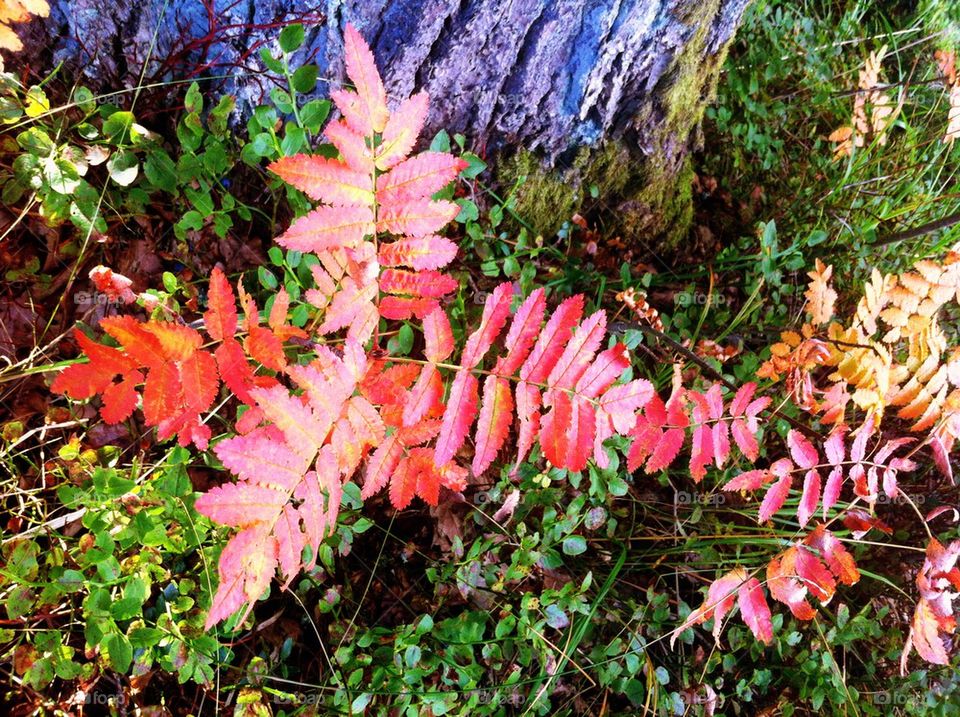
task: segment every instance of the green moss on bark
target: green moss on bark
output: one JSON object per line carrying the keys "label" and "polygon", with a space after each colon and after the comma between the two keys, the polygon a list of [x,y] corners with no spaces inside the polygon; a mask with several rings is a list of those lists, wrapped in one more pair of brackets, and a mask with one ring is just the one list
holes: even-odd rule
{"label": "green moss on bark", "polygon": [[587,201],[591,187],[596,186],[603,209],[604,225],[630,242],[642,241],[655,249],[674,250],[686,237],[693,219],[692,188],[694,174],[689,154],[700,142],[700,125],[705,109],[715,96],[716,85],[729,43],[711,56],[707,52],[710,24],[702,18],[715,16],[720,0],[712,0],[707,8],[697,6],[698,30],[686,43],[661,81],[650,102],[644,104],[633,122],[646,139],[644,154],[631,145],[637,140],[633,136],[608,140],[598,147],[580,149],[570,166],[545,170],[536,156],[523,150],[500,166],[499,179],[506,187],[525,177],[516,194],[517,210],[541,233],[548,236],[556,232],[563,222],[593,203]]}

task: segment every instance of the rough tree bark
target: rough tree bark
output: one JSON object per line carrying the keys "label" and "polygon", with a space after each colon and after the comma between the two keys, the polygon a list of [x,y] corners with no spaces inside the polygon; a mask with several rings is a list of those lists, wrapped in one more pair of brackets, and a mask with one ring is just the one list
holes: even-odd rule
{"label": "rough tree bark", "polygon": [[550,232],[579,208],[594,185],[619,231],[626,237],[673,246],[688,230],[692,210],[690,152],[698,145],[701,114],[710,100],[729,43],[749,0],[332,0],[310,8],[292,0],[54,0],[45,27],[33,27],[34,50],[44,49],[85,75],[89,84],[112,90],[137,84],[142,74],[152,80],[182,79],[185,74],[210,78],[240,72],[218,86],[237,95],[242,107],[257,104],[268,88],[255,48],[275,41],[279,24],[300,18],[308,21],[307,44],[297,55],[319,63],[322,76],[336,83],[342,75],[342,26],[349,19],[369,41],[384,72],[389,94],[401,97],[423,88],[432,98],[428,132],[442,128],[466,134],[473,145],[499,157],[497,178],[507,183],[521,174],[527,178],[518,196],[519,208],[542,232]]}

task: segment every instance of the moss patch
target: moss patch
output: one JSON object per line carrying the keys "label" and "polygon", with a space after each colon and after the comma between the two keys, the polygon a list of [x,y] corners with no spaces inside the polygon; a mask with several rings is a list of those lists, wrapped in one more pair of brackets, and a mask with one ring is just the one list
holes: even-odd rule
{"label": "moss patch", "polygon": [[706,107],[714,98],[719,74],[726,56],[729,43],[713,55],[705,55],[711,24],[702,19],[716,15],[720,0],[710,0],[707,7],[699,5],[696,13],[698,28],[674,60],[651,101],[644,105],[633,120],[634,126],[642,128],[656,127],[655,133],[643,132],[650,153],[642,154],[635,149],[635,138],[608,140],[598,147],[581,148],[566,168],[545,169],[536,155],[523,149],[500,165],[498,177],[501,186],[509,187],[523,179],[515,194],[517,211],[542,235],[551,236],[575,213],[587,206],[590,188],[595,186],[603,206],[603,225],[629,242],[642,241],[654,249],[675,250],[687,235],[693,218],[692,189],[694,173],[688,154],[699,142],[699,128]]}

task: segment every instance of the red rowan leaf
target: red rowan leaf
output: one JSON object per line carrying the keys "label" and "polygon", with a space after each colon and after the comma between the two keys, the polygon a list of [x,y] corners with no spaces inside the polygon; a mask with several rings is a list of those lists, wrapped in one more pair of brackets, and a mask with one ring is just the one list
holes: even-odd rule
{"label": "red rowan leaf", "polygon": [[287,501],[287,494],[271,486],[244,483],[227,483],[216,487],[198,497],[195,503],[196,511],[216,522],[233,527],[246,527],[275,520]]}
{"label": "red rowan leaf", "polygon": [[[207,450],[212,433],[208,426],[202,424],[196,414],[185,414],[182,426],[177,429],[178,433],[178,444],[183,447],[188,447],[191,443],[202,451]],[[158,437],[162,437],[164,426],[163,421],[158,428]]]}
{"label": "red rowan leaf", "polygon": [[691,476],[697,484],[706,476],[706,466],[713,462],[713,455],[712,432],[711,427],[707,425],[698,425],[694,428],[691,445],[691,454],[689,466]]}
{"label": "red rowan leaf", "polygon": [[824,488],[822,500],[824,518],[826,518],[829,510],[838,502],[841,494],[844,476],[842,466],[835,466],[829,475]]}
{"label": "red rowan leaf", "polygon": [[388,268],[381,273],[379,282],[380,290],[387,293],[400,294],[407,294],[427,298],[438,298],[455,290],[459,284],[451,276],[434,271],[411,272],[403,270]]}
{"label": "red rowan leaf", "polygon": [[478,379],[465,369],[461,369],[456,375],[450,387],[446,410],[443,417],[441,428],[435,447],[435,461],[437,466],[442,466],[452,459],[464,441],[470,426],[477,414],[478,392]]}
{"label": "red rowan leaf", "polygon": [[689,614],[686,620],[671,633],[670,645],[673,646],[678,636],[685,630],[694,625],[703,623],[710,619],[714,619],[713,635],[718,644],[724,619],[733,607],[740,587],[747,579],[746,573],[742,568],[738,567],[714,581],[709,587],[707,596],[702,605]]}
{"label": "red rowan leaf", "polygon": [[729,410],[730,416],[743,416],[757,388],[757,384],[753,382],[746,382],[737,391],[730,404]]}
{"label": "red rowan leaf", "polygon": [[253,359],[266,367],[276,371],[283,371],[286,366],[286,359],[283,349],[283,344],[272,331],[263,327],[251,327],[244,343],[245,350]]}
{"label": "red rowan leaf", "polygon": [[544,414],[540,420],[540,442],[544,457],[555,467],[561,468],[565,466],[569,448],[569,444],[567,432],[571,422],[573,408],[569,393],[559,392],[554,398],[551,409]]}
{"label": "red rowan leaf", "polygon": [[313,548],[311,561],[303,567],[306,571],[312,569],[317,559],[317,548],[326,536],[335,532],[337,519],[342,497],[342,485],[333,453],[329,446],[325,446],[318,454],[315,465],[316,471],[307,472],[293,494],[301,503],[299,510],[304,531],[310,544]]}
{"label": "red rowan leaf", "polygon": [[[908,647],[912,646],[924,660],[932,664],[943,665],[949,664],[949,657],[940,634],[940,622],[929,602],[924,599],[920,599],[917,604],[908,637]],[[908,648],[904,649],[904,655],[908,655]]]}
{"label": "red rowan leaf", "polygon": [[796,430],[791,429],[788,434],[787,440],[789,449],[794,462],[800,467],[806,469],[814,468],[819,462],[819,457],[816,449],[804,435]]}
{"label": "red rowan leaf", "polygon": [[268,326],[276,335],[285,326],[290,302],[290,297],[285,288],[281,287],[274,296],[274,298],[268,318]]}
{"label": "red rowan leaf", "polygon": [[417,487],[420,470],[427,468],[419,461],[411,459],[410,454],[402,457],[392,474],[389,487],[389,494],[391,505],[398,510],[402,510],[409,506],[417,492]]}
{"label": "red rowan leaf", "polygon": [[142,367],[155,368],[167,362],[168,358],[156,336],[144,330],[143,325],[130,316],[115,316],[102,319],[99,326],[119,343],[129,357]]}
{"label": "red rowan leaf", "polygon": [[694,404],[692,415],[694,427],[689,468],[692,478],[699,483],[706,474],[706,466],[714,461],[713,432],[711,426],[707,423],[709,417],[709,408],[706,396],[690,390],[686,395]]}
{"label": "red rowan leaf", "polygon": [[374,234],[375,228],[373,211],[370,206],[320,206],[293,222],[289,228],[274,241],[288,249],[313,253],[346,248],[355,247],[362,242],[365,236]]}
{"label": "red rowan leaf", "polygon": [[799,549],[794,546],[786,550],[783,554],[772,559],[767,566],[767,587],[772,597],[778,601],[788,606],[795,617],[801,620],[812,620],[817,614],[806,598],[808,592],[807,587],[796,578],[797,571],[796,564]]}
{"label": "red rowan leaf", "polygon": [[844,461],[845,453],[844,439],[847,430],[845,426],[840,426],[832,431],[824,443],[824,450],[828,460],[832,466],[838,466]]}
{"label": "red rowan leaf", "polygon": [[619,434],[625,435],[632,430],[636,422],[636,412],[650,401],[654,395],[653,385],[645,379],[635,379],[625,384],[612,386],[599,399],[599,408],[610,417],[614,427]]}
{"label": "red rowan leaf", "polygon": [[114,348],[102,345],[88,338],[80,329],[76,327],[74,334],[83,353],[90,359],[89,363],[75,364],[64,369],[53,381],[50,388],[54,393],[63,393],[77,400],[86,399],[104,391],[118,374],[124,374],[137,368],[138,364],[133,358]]}
{"label": "red rowan leaf", "polygon": [[392,296],[385,296],[379,304],[379,313],[383,318],[393,320],[406,320],[415,317],[422,319],[433,311],[439,308],[439,304],[436,299]]}
{"label": "red rowan leaf", "polygon": [[444,227],[458,215],[460,209],[458,205],[450,201],[421,199],[383,207],[377,218],[377,230],[416,237],[434,234]]}
{"label": "red rowan leaf", "polygon": [[544,383],[555,365],[571,337],[572,329],[578,322],[582,314],[584,300],[582,295],[576,295],[563,301],[554,312],[536,341],[535,345],[520,369],[520,379],[532,383]]}
{"label": "red rowan leaf", "polygon": [[578,380],[575,387],[575,393],[589,399],[596,398],[619,378],[624,371],[630,364],[626,346],[622,344],[618,344],[613,347],[602,351],[587,368]]}
{"label": "red rowan leaf", "polygon": [[347,402],[344,409],[347,420],[353,428],[354,441],[366,447],[378,445],[384,440],[386,431],[385,424],[374,406],[361,396],[352,396]]}
{"label": "red rowan leaf", "polygon": [[355,170],[370,174],[373,172],[373,154],[367,144],[366,137],[354,131],[344,119],[327,123],[324,132],[326,137],[338,150],[344,162]]}
{"label": "red rowan leaf", "polygon": [[218,565],[219,584],[205,622],[205,629],[209,630],[219,622],[229,617],[245,604],[244,619],[254,603],[267,588],[276,567],[278,548],[276,540],[260,528],[247,528],[234,535],[223,549]]}
{"label": "red rowan leaf", "polygon": [[281,574],[287,578],[281,589],[286,588],[299,571],[303,549],[307,543],[307,537],[301,529],[300,514],[292,504],[286,503],[283,508],[280,516],[277,520],[273,531],[277,541],[278,551],[277,561]]}
{"label": "red rowan leaf", "polygon": [[242,281],[237,281],[237,287],[238,299],[244,314],[243,328],[248,331],[251,327],[258,326],[260,322],[259,310],[254,299],[246,291],[243,286]]}
{"label": "red rowan leaf", "polygon": [[448,153],[427,151],[405,160],[377,179],[377,200],[384,208],[408,204],[413,201],[429,198],[454,180],[462,169],[468,166],[465,161]]}
{"label": "red rowan leaf", "polygon": [[344,33],[344,52],[347,75],[356,89],[359,113],[362,121],[352,126],[359,133],[368,136],[375,132],[384,132],[389,116],[386,104],[386,93],[378,72],[372,52],[362,37],[352,24],[348,23]]}
{"label": "red rowan leaf", "polygon": [[383,131],[382,141],[376,150],[376,166],[383,171],[388,170],[408,156],[418,137],[427,114],[429,99],[427,93],[419,92],[405,100],[395,112],[391,114]]}
{"label": "red rowan leaf", "polygon": [[550,373],[547,384],[552,388],[568,389],[573,387],[589,366],[605,334],[606,322],[606,314],[602,311],[598,311],[583,321],[577,329]]}
{"label": "red rowan leaf", "polygon": [[166,360],[179,361],[186,361],[203,344],[202,336],[195,330],[187,326],[170,322],[160,322],[150,321],[141,325],[142,330],[154,336],[158,340],[161,351]]}
{"label": "red rowan leaf", "polygon": [[663,432],[662,437],[654,448],[649,458],[645,467],[645,472],[650,474],[668,467],[673,463],[682,448],[685,435],[683,429],[671,429]]}
{"label": "red rowan leaf", "polygon": [[801,499],[798,508],[797,516],[801,527],[805,527],[810,518],[815,512],[820,499],[820,495],[821,481],[819,473],[815,470],[809,470],[805,475]]}
{"label": "red rowan leaf", "polygon": [[831,573],[826,567],[814,554],[805,548],[798,546],[795,570],[797,574],[812,595],[823,604],[828,603],[836,591],[836,583]]}
{"label": "red rowan leaf", "polygon": [[508,435],[513,414],[513,400],[509,383],[505,379],[489,374],[484,380],[483,393],[475,435],[475,450],[472,466],[474,476],[481,476],[492,463]]}
{"label": "red rowan leaf", "polygon": [[131,371],[123,376],[120,382],[110,384],[103,392],[103,404],[100,413],[104,421],[109,424],[118,423],[130,417],[135,409],[139,399],[136,386],[143,381],[143,377],[139,372]]}
{"label": "red rowan leaf", "polygon": [[147,425],[156,426],[175,412],[180,403],[181,388],[176,365],[172,363],[164,363],[148,371],[143,391],[143,414]]}
{"label": "red rowan leaf", "polygon": [[206,351],[196,351],[193,355],[181,363],[179,369],[179,376],[187,408],[194,413],[199,413],[207,410],[213,403],[219,388],[218,373],[216,361],[213,355]]}
{"label": "red rowan leaf", "polygon": [[571,398],[571,415],[566,437],[567,445],[567,451],[564,462],[561,467],[574,472],[579,472],[585,470],[589,458],[593,452],[596,429],[596,412],[592,405],[585,399],[576,395]]}
{"label": "red rowan leaf", "polygon": [[424,444],[438,435],[441,427],[441,420],[425,420],[414,426],[406,427],[400,427],[397,431],[398,438],[405,446],[409,447],[418,446]]}
{"label": "red rowan leaf", "polygon": [[852,585],[859,581],[860,573],[851,554],[844,548],[842,543],[821,523],[805,538],[804,543],[817,550],[830,569],[834,576],[841,582],[847,585]]}
{"label": "red rowan leaf", "polygon": [[305,457],[311,458],[316,455],[323,443],[331,427],[337,411],[330,410],[324,415],[306,405],[298,398],[290,395],[287,389],[280,385],[269,389],[257,388],[250,392],[267,419],[283,432],[289,446]]}
{"label": "red rowan leaf", "polygon": [[540,429],[540,409],[542,402],[541,393],[537,387],[521,381],[515,388],[517,414],[519,421],[519,428],[517,442],[517,456],[514,471],[530,451],[536,439]]}
{"label": "red rowan leaf", "polygon": [[739,586],[738,593],[738,604],[743,620],[757,639],[765,644],[769,645],[773,640],[771,614],[760,584],[756,578],[750,578]]}
{"label": "red rowan leaf", "polygon": [[508,318],[512,293],[512,286],[508,281],[497,286],[486,299],[479,327],[471,334],[466,343],[461,359],[461,364],[464,368],[471,369],[479,364],[501,332]]}
{"label": "red rowan leaf", "polygon": [[788,497],[792,483],[792,473],[785,473],[768,489],[762,502],[758,512],[758,523],[763,523],[769,520],[775,513],[779,511]]}
{"label": "red rowan leaf", "polygon": [[247,362],[246,356],[240,344],[234,338],[228,338],[214,352],[220,377],[224,384],[242,401],[249,404],[253,402],[249,392],[255,386],[253,371]]}
{"label": "red rowan leaf", "polygon": [[234,336],[237,328],[238,318],[235,302],[235,295],[226,277],[219,267],[215,267],[211,274],[208,287],[208,309],[204,316],[205,329],[212,339],[221,341]]}
{"label": "red rowan leaf", "polygon": [[496,362],[495,372],[502,376],[512,376],[528,356],[542,324],[546,306],[545,292],[541,287],[531,293],[521,304],[514,316],[511,325],[504,343],[508,350],[507,355]]}
{"label": "red rowan leaf", "polygon": [[361,493],[362,499],[367,499],[381,490],[386,486],[403,457],[404,450],[403,445],[399,440],[397,433],[393,433],[384,440],[374,451],[367,463],[365,477]]}
{"label": "red rowan leaf", "polygon": [[420,271],[438,269],[450,263],[456,256],[458,250],[456,244],[447,238],[431,234],[423,237],[404,237],[390,243],[381,243],[378,252],[378,260],[381,265],[389,267],[402,266],[407,266]]}
{"label": "red rowan leaf", "polygon": [[373,361],[370,365],[360,384],[362,394],[373,404],[401,404],[405,399],[405,392],[413,383],[420,374],[420,367],[414,364],[405,363],[397,364],[385,369],[382,361]]}
{"label": "red rowan leaf", "polygon": [[661,428],[666,422],[666,409],[661,398],[654,392],[644,408],[644,412],[635,416],[635,423],[631,433],[633,440],[628,455],[628,469],[632,471],[639,469],[654,450],[661,438],[663,433]]}
{"label": "red rowan leaf", "polygon": [[365,343],[372,333],[379,316],[376,306],[372,303],[377,291],[376,284],[359,288],[351,281],[347,281],[340,292],[335,295],[332,303],[324,314],[324,321],[316,331],[322,335],[348,328],[348,337],[359,343]]}
{"label": "red rowan leaf", "polygon": [[767,469],[756,469],[739,474],[723,485],[721,489],[725,491],[744,490],[756,490],[771,481],[774,477],[773,473]]}
{"label": "red rowan leaf", "polygon": [[731,433],[736,444],[745,457],[752,462],[757,460],[759,456],[759,445],[755,436],[749,429],[746,423],[743,419],[737,418],[731,423]]}
{"label": "red rowan leaf", "polygon": [[454,347],[454,341],[449,320],[445,312],[438,308],[425,316],[423,320],[423,328],[425,343],[425,355],[428,360],[435,363],[444,361],[452,354]]}
{"label": "red rowan leaf", "polygon": [[425,416],[442,400],[444,387],[440,375],[435,366],[429,364],[424,366],[416,383],[411,390],[403,409],[403,426],[411,426],[417,424]]}
{"label": "red rowan leaf", "polygon": [[328,204],[344,206],[370,206],[374,198],[372,173],[355,170],[339,160],[331,159],[316,155],[298,154],[291,156],[282,157],[268,165],[267,169],[277,175],[285,182],[302,191],[315,201],[322,201]]}
{"label": "red rowan leaf", "polygon": [[276,486],[291,491],[302,478],[310,464],[310,457],[292,450],[286,442],[276,440],[261,432],[254,432],[247,435],[230,438],[216,444],[214,451],[223,465],[238,477],[251,483]]}

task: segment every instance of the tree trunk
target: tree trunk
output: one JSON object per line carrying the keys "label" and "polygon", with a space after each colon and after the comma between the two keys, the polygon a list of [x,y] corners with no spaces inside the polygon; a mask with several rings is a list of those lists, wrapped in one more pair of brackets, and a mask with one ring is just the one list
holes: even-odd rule
{"label": "tree trunk", "polygon": [[[443,129],[464,134],[479,151],[498,155],[497,178],[506,185],[522,175],[527,179],[517,194],[519,211],[544,233],[555,231],[561,221],[582,210],[593,192],[604,203],[593,207],[607,226],[629,239],[672,246],[687,233],[692,211],[689,154],[699,141],[699,124],[717,79],[727,47],[748,0],[347,0],[307,9],[290,0],[54,0],[45,27],[35,24],[27,51],[46,49],[84,74],[88,85],[108,91],[136,86],[142,73],[147,83],[207,77],[217,90],[236,93],[241,108],[259,104],[272,86],[259,61],[258,47],[273,46],[282,23],[300,20],[307,25],[307,41],[295,60],[316,62],[334,86],[342,76],[342,26],[349,19],[371,44],[391,95],[399,98],[424,88],[432,99],[427,133]],[[325,94],[327,83],[321,82],[317,94]]]}

